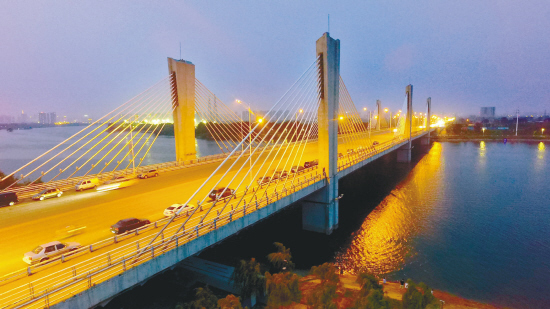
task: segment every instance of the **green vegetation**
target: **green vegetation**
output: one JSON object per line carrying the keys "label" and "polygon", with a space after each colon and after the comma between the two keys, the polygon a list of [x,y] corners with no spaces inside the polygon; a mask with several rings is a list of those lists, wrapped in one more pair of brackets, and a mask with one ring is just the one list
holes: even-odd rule
{"label": "green vegetation", "polygon": [[253,257],[249,262],[241,260],[240,265],[235,269],[231,279],[236,288],[240,290],[243,298],[247,298],[254,294],[258,295],[264,291],[265,287],[265,277],[261,274],[260,265]]}
{"label": "green vegetation", "polygon": [[[361,272],[356,277],[356,282],[361,286],[359,290],[346,288],[340,280],[339,270],[335,265],[328,263],[312,267],[307,278],[303,278],[292,272],[294,265],[291,260],[292,256],[290,250],[280,243],[273,243],[277,250],[267,256],[267,260],[271,265],[272,274],[266,271],[264,275],[261,274],[262,265],[253,258],[249,261],[241,260],[239,265],[235,269],[231,279],[235,287],[241,291],[241,295],[245,300],[253,295],[259,296],[266,292],[267,302],[266,308],[270,309],[281,308],[288,308],[297,303],[307,304],[309,308],[322,309],[353,308],[353,309],[440,309],[439,301],[433,296],[432,291],[425,283],[415,284],[411,279],[407,280],[408,288],[403,295],[402,301],[391,299],[385,295],[379,278],[367,272]],[[194,301],[184,304],[179,303],[176,309],[214,308],[231,309],[242,309],[240,298],[234,295],[228,295],[224,298],[218,300],[214,294],[207,287],[197,289]],[[258,304],[253,308],[264,308]]]}
{"label": "green vegetation", "polygon": [[276,242],[274,244],[277,249],[277,252],[271,253],[267,256],[268,260],[271,264],[271,268],[272,272],[277,273],[285,271],[292,271],[294,268],[294,264],[291,260],[292,256],[289,248],[286,248],[282,243]]}

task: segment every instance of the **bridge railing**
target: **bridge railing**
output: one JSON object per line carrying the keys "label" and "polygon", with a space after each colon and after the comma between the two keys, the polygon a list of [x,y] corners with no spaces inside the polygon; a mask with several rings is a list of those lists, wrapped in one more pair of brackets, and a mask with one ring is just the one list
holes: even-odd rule
{"label": "bridge railing", "polygon": [[169,250],[182,245],[226,224],[253,212],[319,181],[323,181],[324,177],[318,172],[296,177],[298,182],[287,187],[283,184],[273,186],[272,192],[257,199],[253,202],[238,204],[225,212],[199,224],[198,219],[190,220],[172,241],[168,241],[169,237],[163,237],[167,235],[173,236],[180,224],[171,224],[146,252],[137,259],[135,258],[141,247],[146,244],[154,237],[154,233],[147,234],[133,242],[131,238],[151,230],[157,229],[163,226],[167,219],[161,219],[137,230],[86,246],[50,261],[31,266],[24,270],[7,275],[0,279],[0,284],[4,285],[11,281],[34,274],[38,271],[58,265],[87,253],[93,252],[113,243],[124,243],[121,246],[78,263],[73,266],[55,272],[43,277],[0,294],[0,308],[6,308],[35,307],[42,308],[72,296],[94,285],[102,282],[130,268],[143,263]]}

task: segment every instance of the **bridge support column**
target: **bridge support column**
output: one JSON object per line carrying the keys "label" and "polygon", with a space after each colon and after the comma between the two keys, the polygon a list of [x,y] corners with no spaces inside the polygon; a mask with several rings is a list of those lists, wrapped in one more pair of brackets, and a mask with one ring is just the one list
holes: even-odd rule
{"label": "bridge support column", "polygon": [[412,122],[413,116],[412,101],[412,96],[413,86],[409,84],[406,88],[407,104],[407,111],[405,125],[405,135],[408,139],[408,143],[397,150],[397,162],[402,162],[406,163],[411,162],[412,157],[411,153],[412,147]]}
{"label": "bridge support column", "polygon": [[338,190],[337,167],[338,142],[337,138],[340,76],[339,72],[340,58],[340,41],[330,37],[328,33],[324,33],[316,42],[316,54],[320,59],[319,73],[320,77],[320,104],[318,110],[318,151],[319,169],[326,177],[326,186],[305,199],[308,200],[303,203],[302,214],[303,229],[330,234],[338,225]]}
{"label": "bridge support column", "polygon": [[173,73],[173,79],[172,94],[174,111],[173,112],[174,128],[176,157],[176,161],[180,162],[196,159],[195,136],[195,125],[194,121],[195,113],[195,66],[191,62],[183,60],[179,60],[168,58],[169,73]]}

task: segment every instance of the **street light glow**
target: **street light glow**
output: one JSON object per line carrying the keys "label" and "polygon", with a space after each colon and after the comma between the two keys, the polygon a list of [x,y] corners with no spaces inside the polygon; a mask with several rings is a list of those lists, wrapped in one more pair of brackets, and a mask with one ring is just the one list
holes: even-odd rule
{"label": "street light glow", "polygon": [[384,111],[385,112],[387,113],[388,112],[388,108],[385,108]]}
{"label": "street light glow", "polygon": [[303,113],[303,109],[299,109],[299,113]]}
{"label": "street light glow", "polygon": [[362,109],[365,111],[368,109],[365,107]]}
{"label": "street light glow", "polygon": [[339,119],[342,120],[345,118],[342,116],[340,116]]}
{"label": "street light glow", "polygon": [[258,120],[259,123],[262,123],[263,121],[262,117],[261,119],[260,117]]}

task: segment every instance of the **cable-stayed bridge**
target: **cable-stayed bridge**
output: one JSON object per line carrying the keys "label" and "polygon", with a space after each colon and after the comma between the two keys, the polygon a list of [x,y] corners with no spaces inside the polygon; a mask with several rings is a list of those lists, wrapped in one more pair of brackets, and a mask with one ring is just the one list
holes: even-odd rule
{"label": "cable-stayed bridge", "polygon": [[[0,308],[42,307],[85,308],[94,306],[170,267],[186,258],[291,204],[301,201],[303,229],[329,234],[338,227],[338,179],[394,150],[399,162],[410,162],[413,141],[428,145],[431,125],[430,98],[427,102],[423,121],[414,116],[412,106],[412,85],[406,86],[402,111],[398,114],[395,129],[386,131],[376,130],[362,121],[340,74],[340,43],[325,33],[317,42],[316,58],[302,75],[265,115],[242,120],[195,77],[195,66],[188,61],[169,59],[169,75],[150,88],[112,111],[13,173],[31,181],[23,187],[15,183],[2,192],[16,192],[22,200],[42,190],[56,187],[65,191],[81,180],[96,178],[102,181],[117,177],[129,183],[141,172],[156,169],[160,177],[141,181],[122,190],[108,192],[64,193],[61,198],[13,206],[18,210],[1,218],[0,231],[9,250],[1,253]],[[35,246],[56,239],[55,231],[69,224],[87,227],[87,233],[73,237],[84,245],[80,248],[23,267],[22,254]],[[159,135],[172,129],[175,137],[176,161],[148,166],[143,164]],[[159,219],[130,232],[110,237],[109,225],[130,216]],[[222,154],[197,158],[195,138],[200,133],[214,139]],[[162,217],[162,210],[174,203],[193,206],[166,218]],[[381,115],[379,110],[376,125],[380,129]],[[213,190],[223,188],[212,195]]]}

